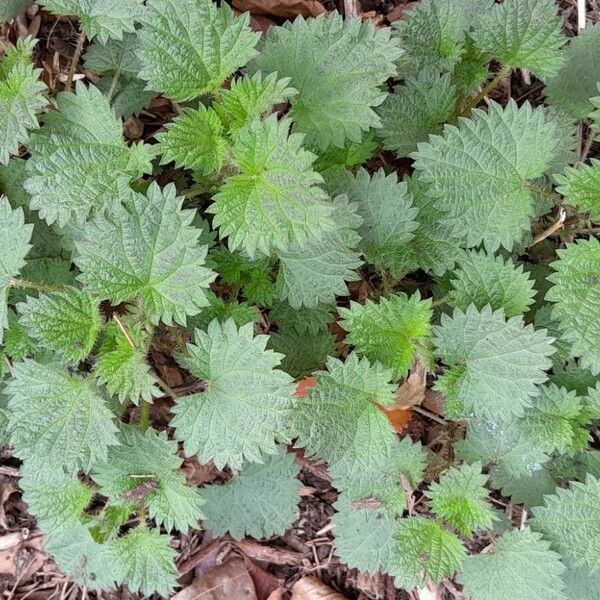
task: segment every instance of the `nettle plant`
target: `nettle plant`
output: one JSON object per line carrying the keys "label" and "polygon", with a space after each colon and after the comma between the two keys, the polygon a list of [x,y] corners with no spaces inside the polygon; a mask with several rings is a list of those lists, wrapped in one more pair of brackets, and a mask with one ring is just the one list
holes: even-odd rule
{"label": "nettle plant", "polygon": [[[78,15],[86,67],[100,78],[50,98],[32,62],[33,39],[6,49],[0,66],[0,257],[3,439],[23,462],[21,487],[57,565],[82,585],[98,589],[120,585],[166,596],[177,586],[171,531],[203,526],[218,535],[272,537],[291,527],[298,510],[299,470],[288,444],[303,448],[307,457],[326,462],[338,497],[333,518],[336,554],[345,565],[365,571],[390,573],[405,590],[453,579],[472,600],[596,598],[600,577],[600,464],[594,420],[600,418],[600,250],[595,224],[600,218],[600,161],[585,162],[599,117],[600,26],[590,26],[568,42],[553,0],[421,0],[394,29],[331,15],[272,27],[263,39],[249,28],[249,18],[206,0],[44,0],[42,6],[59,15]],[[397,433],[385,413],[397,406],[397,387],[418,364],[425,365],[434,389],[444,396],[443,431],[428,449]],[[172,100],[175,116],[152,140],[128,143],[121,119],[138,113],[159,93]],[[518,69],[543,81],[547,107],[521,101],[483,102],[488,93]],[[194,393],[171,391],[149,360],[150,351],[160,352],[196,380]],[[226,483],[192,488],[180,470],[183,455],[227,470]],[[371,173],[359,166],[384,149],[404,158],[406,177],[388,165]],[[150,403],[170,396],[172,419],[164,432],[151,427]],[[495,505],[509,502],[523,507],[516,527]],[[317,383],[304,395],[295,395],[295,380],[313,373]],[[347,301],[348,283],[361,280],[361,302]]]}

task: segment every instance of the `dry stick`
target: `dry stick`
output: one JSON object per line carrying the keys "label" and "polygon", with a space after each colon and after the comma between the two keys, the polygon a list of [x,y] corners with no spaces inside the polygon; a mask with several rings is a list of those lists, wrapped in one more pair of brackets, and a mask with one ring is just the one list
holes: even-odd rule
{"label": "dry stick", "polygon": [[360,12],[358,4],[358,0],[344,0],[344,15],[346,19],[355,18],[359,16]]}
{"label": "dry stick", "polygon": [[76,68],[79,62],[85,40],[85,30],[81,29],[77,40],[77,44],[75,50],[70,66],[67,79],[65,86],[65,90],[70,90],[72,85],[75,73]]}
{"label": "dry stick", "polygon": [[578,27],[578,32],[584,29],[586,25],[586,0],[577,0],[577,5]]}
{"label": "dry stick", "polygon": [[559,208],[559,216],[556,222],[539,234],[535,236],[530,246],[530,247],[536,244],[550,236],[563,227],[566,219],[566,212],[563,208]]}
{"label": "dry stick", "polygon": [[418,406],[414,406],[410,408],[416,412],[433,420],[443,425],[447,425],[447,421],[431,412]]}

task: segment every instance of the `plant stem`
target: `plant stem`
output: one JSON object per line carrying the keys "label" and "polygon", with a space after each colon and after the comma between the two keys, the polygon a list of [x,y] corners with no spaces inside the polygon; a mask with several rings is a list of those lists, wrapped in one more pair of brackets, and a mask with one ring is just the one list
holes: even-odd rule
{"label": "plant stem", "polygon": [[116,70],[114,74],[106,97],[108,102],[110,103],[114,94],[116,87],[118,81],[120,76],[120,70]]}
{"label": "plant stem", "polygon": [[476,96],[467,103],[467,105],[462,107],[461,114],[464,115],[471,111],[475,107],[483,100],[485,96],[491,92],[511,71],[511,67],[503,67],[482,89]]}
{"label": "plant stem", "polygon": [[65,86],[65,90],[70,90],[72,86],[76,68],[79,62],[85,40],[85,30],[81,29],[77,40],[77,44],[73,55],[68,74],[67,80]]}
{"label": "plant stem", "polygon": [[144,400],[140,400],[140,412],[138,424],[139,428],[143,431],[147,430],[150,424],[150,404]]}
{"label": "plant stem", "polygon": [[48,284],[44,284],[31,281],[23,279],[17,279],[11,278],[9,281],[9,287],[22,288],[35,289],[40,291],[51,292],[58,292],[64,290],[63,286],[59,286]]}
{"label": "plant stem", "polygon": [[135,349],[135,344],[131,336],[118,316],[119,315],[113,314],[113,319],[116,323],[121,331],[126,340],[132,349]]}

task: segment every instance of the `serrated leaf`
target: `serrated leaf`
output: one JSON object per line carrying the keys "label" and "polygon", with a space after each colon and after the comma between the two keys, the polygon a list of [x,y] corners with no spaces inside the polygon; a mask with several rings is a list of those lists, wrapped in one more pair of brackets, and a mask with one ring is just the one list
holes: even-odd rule
{"label": "serrated leaf", "polygon": [[567,600],[562,576],[565,568],[560,559],[560,555],[550,549],[550,544],[542,538],[540,534],[532,532],[527,528],[521,531],[515,529],[506,533],[497,541],[494,549],[489,552],[469,556],[465,559],[459,578],[464,587],[464,592],[473,600],[550,600]]}
{"label": "serrated leaf", "polygon": [[492,507],[487,501],[488,491],[485,486],[488,477],[482,473],[482,464],[477,462],[472,464],[465,463],[457,468],[453,468],[439,478],[439,482],[433,482],[425,493],[428,498],[431,509],[440,518],[449,523],[464,535],[469,536],[477,529],[492,529],[495,516]]}
{"label": "serrated leaf", "polygon": [[382,121],[382,128],[376,132],[382,140],[384,149],[394,150],[399,157],[407,156],[417,148],[417,144],[427,140],[429,134],[436,134],[442,132],[442,124],[448,121],[454,109],[455,101],[455,86],[451,83],[450,74],[440,74],[433,68],[422,69],[416,76],[407,76],[403,85],[395,87],[393,93],[389,95],[377,111]]}
{"label": "serrated leaf", "polygon": [[39,127],[37,113],[45,107],[48,102],[44,94],[46,86],[39,78],[42,69],[35,69],[31,63],[31,56],[37,41],[30,38],[18,40],[15,46],[8,46],[0,64],[0,164],[7,164],[11,154],[17,154],[20,145],[28,142],[30,131]]}
{"label": "serrated leaf", "polygon": [[311,335],[315,335],[320,332],[329,330],[329,324],[333,319],[332,311],[334,307],[331,305],[321,304],[313,308],[301,308],[297,309],[293,308],[286,302],[279,302],[274,305],[269,314],[269,320],[277,323],[280,329],[294,329],[300,332],[307,332]]}
{"label": "serrated leaf", "polygon": [[233,319],[238,328],[248,323],[255,324],[259,318],[259,313],[256,308],[245,302],[227,302],[210,291],[207,295],[209,306],[201,310],[199,314],[192,317],[188,320],[188,329],[192,330],[196,328],[201,329],[206,329],[209,323],[215,319],[221,322],[225,322],[229,319]]}
{"label": "serrated leaf", "polygon": [[368,300],[362,305],[351,301],[349,309],[341,307],[337,309],[342,319],[340,325],[347,331],[346,342],[354,346],[358,355],[363,355],[373,361],[379,361],[385,366],[392,369],[396,379],[403,377],[408,371],[416,353],[426,349],[426,344],[430,331],[430,322],[432,315],[431,300],[422,300],[418,292],[409,297],[402,292],[387,298],[383,298],[377,303]]}
{"label": "serrated leaf", "polygon": [[594,387],[598,381],[598,376],[592,374],[589,370],[584,368],[575,360],[570,360],[561,368],[554,368],[550,377],[550,381],[560,387],[575,391],[582,396],[588,394],[588,388]]}
{"label": "serrated leaf", "polygon": [[[186,485],[185,476],[177,471],[183,462],[177,455],[177,443],[168,440],[164,432],[158,433],[149,428],[144,432],[137,428],[122,426],[119,437],[120,445],[111,448],[105,461],[94,466],[92,476],[97,483],[101,485],[102,493],[110,498],[114,504],[128,503],[133,497],[142,502],[148,507],[150,517],[169,531],[175,528],[185,533],[189,527],[194,527],[203,516],[202,506],[204,502],[197,489]],[[143,488],[144,484],[149,484],[147,491]]]}
{"label": "serrated leaf", "polygon": [[533,527],[541,532],[567,560],[575,566],[586,566],[592,570],[597,570],[600,565],[600,530],[598,526],[600,519],[600,480],[589,474],[584,483],[572,481],[568,489],[558,489],[554,495],[545,497],[545,506],[537,507],[533,510],[534,516]]}
{"label": "serrated leaf", "polygon": [[562,20],[557,14],[558,9],[554,0],[507,0],[501,4],[495,4],[484,13],[472,35],[474,41],[479,50],[488,54],[505,66],[516,69],[528,69],[536,76],[544,80],[556,75],[564,62],[560,49],[567,39],[561,34]]}
{"label": "serrated leaf", "polygon": [[564,63],[558,74],[546,83],[545,94],[549,104],[557,107],[568,114],[574,119],[580,120],[586,117],[594,108],[590,98],[597,95],[597,84],[600,80],[600,64],[597,59],[597,50],[600,43],[600,24],[588,24],[588,26],[580,31],[577,36],[571,38],[569,45],[564,50]]}
{"label": "serrated leaf", "polygon": [[268,255],[273,251],[284,251],[296,243],[302,243],[317,236],[332,224],[331,215],[333,207],[326,202],[328,196],[317,186],[323,182],[321,176],[314,171],[312,166],[315,156],[301,147],[303,136],[289,133],[290,123],[288,119],[277,120],[277,115],[272,115],[263,121],[255,120],[237,134],[233,150],[233,159],[240,169],[240,173],[229,177],[221,187],[208,211],[214,214],[213,225],[219,228],[221,238],[227,237],[230,250],[243,249],[252,259],[258,254]]}
{"label": "serrated leaf", "polygon": [[118,207],[120,199],[128,198],[132,193],[129,185],[131,181],[150,171],[154,150],[142,143],[127,146],[123,138],[122,125],[100,90],[93,86],[87,88],[78,81],[75,93],[63,92],[57,96],[58,112],[48,113],[43,128],[32,137],[30,147],[32,157],[27,162],[28,178],[25,183],[25,188],[31,195],[30,205],[49,224],[56,222],[61,226],[70,223],[82,224],[91,212],[98,213],[109,212]]}
{"label": "serrated leaf", "polygon": [[139,39],[137,33],[127,33],[120,39],[114,39],[108,40],[105,44],[96,39],[89,47],[85,56],[85,67],[99,73],[113,73],[124,74],[130,76],[136,76],[141,68],[141,64],[138,57],[136,56],[136,52],[139,47]]}
{"label": "serrated leaf", "polygon": [[356,213],[356,205],[349,203],[345,196],[337,196],[330,205],[333,210],[331,215],[336,225],[320,232],[318,237],[314,237],[303,242],[294,243],[285,251],[279,253],[279,271],[277,277],[276,286],[279,298],[288,302],[295,309],[303,307],[313,308],[321,304],[333,304],[337,296],[349,296],[346,282],[359,280],[359,276],[354,270],[361,266],[362,261],[356,248],[360,240],[357,230],[362,220]]}
{"label": "serrated leaf", "polygon": [[598,594],[598,589],[600,589],[600,572],[596,571],[591,571],[584,567],[573,567],[567,563],[567,568],[563,574],[563,579],[566,586],[566,594],[568,599],[587,600],[597,600]]}
{"label": "serrated leaf", "polygon": [[544,496],[553,493],[557,486],[556,480],[550,471],[547,464],[532,463],[526,474],[515,475],[510,468],[500,464],[493,466],[490,472],[490,482],[492,487],[501,490],[502,496],[509,497],[514,504],[524,504],[527,508],[543,504]]}
{"label": "serrated leaf", "polygon": [[471,303],[481,310],[488,304],[495,310],[503,309],[507,317],[526,313],[533,302],[536,292],[534,288],[534,282],[523,269],[523,265],[515,265],[512,261],[480,251],[471,251],[466,253],[459,259],[457,267],[453,272],[451,281],[452,289],[449,295],[448,304],[465,311]]}
{"label": "serrated leaf", "polygon": [[43,347],[55,352],[68,361],[81,361],[90,353],[102,324],[98,303],[87,291],[69,287],[63,291],[40,295],[38,298],[28,297],[27,302],[18,304],[17,309],[21,315],[20,321],[30,335]]}
{"label": "serrated leaf", "polygon": [[152,372],[146,358],[144,347],[145,339],[139,327],[129,327],[128,333],[137,346],[132,348],[130,342],[116,324],[110,324],[105,331],[105,338],[98,350],[94,372],[100,382],[105,385],[109,393],[113,396],[117,396],[122,403],[128,400],[137,405],[140,400],[151,402],[153,398],[160,395],[156,377]]}
{"label": "serrated leaf", "polygon": [[537,385],[545,382],[548,377],[545,371],[551,367],[552,363],[549,357],[555,350],[545,330],[535,331],[531,325],[525,326],[521,316],[506,319],[503,310],[493,312],[489,305],[479,311],[471,304],[464,312],[456,308],[452,316],[442,315],[441,326],[434,327],[436,353],[450,368],[437,379],[436,388],[448,397],[447,411],[452,414],[470,414],[493,418],[499,415],[522,415],[525,407],[531,404],[531,398],[538,394]]}
{"label": "serrated leaf", "polygon": [[5,1],[0,8],[0,23],[8,21],[22,12],[31,4],[33,3],[33,0],[5,0]]}
{"label": "serrated leaf", "polygon": [[579,357],[581,366],[590,370],[595,376],[600,372],[600,243],[595,237],[581,239],[563,249],[558,250],[559,260],[552,263],[555,273],[548,277],[549,281],[554,284],[546,294],[546,300],[554,303],[553,317],[557,319],[565,340],[572,343],[571,350],[572,356]]}
{"label": "serrated leaf", "polygon": [[419,144],[417,152],[412,155],[420,178],[430,184],[430,192],[439,199],[438,207],[446,213],[443,220],[465,235],[467,247],[475,247],[482,242],[487,250],[492,252],[502,246],[510,250],[530,228],[530,220],[534,215],[534,199],[528,187],[530,181],[542,175],[549,167],[559,142],[556,125],[543,108],[533,108],[527,103],[519,107],[512,99],[505,108],[491,101],[488,111],[474,110],[471,119],[460,118],[458,126],[446,125],[442,136],[431,136],[429,142]]}
{"label": "serrated leaf", "polygon": [[77,15],[80,21],[80,25],[90,40],[96,36],[104,43],[109,39],[122,39],[124,32],[131,32],[135,31],[135,25],[142,13],[142,0],[40,0],[43,7],[50,12],[59,15]]}
{"label": "serrated leaf", "polygon": [[170,536],[161,534],[157,529],[151,529],[143,525],[141,525],[129,531],[125,536],[115,540],[112,545],[117,562],[117,570],[122,581],[133,591],[140,591],[148,596],[155,593],[167,598],[177,584],[176,576],[177,572],[174,560],[176,553],[169,543],[171,540]]}
{"label": "serrated leaf", "polygon": [[80,277],[90,292],[115,304],[140,298],[151,320],[156,323],[160,320],[169,325],[174,321],[185,326],[186,316],[197,314],[207,303],[205,290],[216,275],[203,266],[208,247],[197,245],[201,231],[192,225],[194,211],[181,209],[183,199],[176,196],[175,186],[169,183],[162,191],[156,183],[151,183],[146,196],[132,192],[131,198],[112,210],[112,215],[99,215],[85,226],[82,236],[77,242],[77,255],[74,261],[83,273]]}
{"label": "serrated leaf", "polygon": [[360,142],[347,141],[342,148],[330,146],[326,151],[320,154],[314,164],[316,170],[324,174],[328,169],[337,170],[344,170],[348,167],[359,165],[364,163],[375,154],[378,149],[378,144],[375,138],[375,130],[371,129],[363,135]]}
{"label": "serrated leaf", "polygon": [[[299,491],[303,484],[296,478],[301,468],[294,462],[295,454],[286,452],[285,448],[279,448],[275,454],[264,457],[264,463],[245,463],[237,476],[223,485],[211,485],[204,488],[202,492],[206,501],[204,526],[212,531],[214,535],[221,536],[228,532],[237,540],[249,536],[259,539],[281,535],[292,525],[298,513]],[[230,510],[233,505],[236,511]]]}
{"label": "serrated leaf", "polygon": [[370,177],[366,169],[360,169],[355,176],[346,171],[327,174],[326,187],[332,195],[346,194],[351,201],[356,203],[357,211],[362,220],[358,230],[361,238],[359,246],[368,261],[378,267],[387,269],[397,274],[405,262],[403,247],[412,240],[414,231],[418,226],[416,219],[418,211],[412,204],[412,200],[405,182],[399,182],[395,174],[386,175],[382,168]]}
{"label": "serrated leaf", "polygon": [[395,534],[395,551],[393,555],[393,565],[396,585],[409,590],[417,586],[421,586],[430,580],[437,584],[445,577],[452,577],[454,571],[460,569],[466,558],[466,554],[460,539],[437,522],[433,520],[418,516],[402,519],[398,522]]}
{"label": "serrated leaf", "polygon": [[[343,147],[346,141],[360,142],[362,134],[371,127],[380,127],[380,120],[373,109],[384,100],[385,94],[380,87],[386,79],[396,73],[394,61],[400,54],[399,45],[388,28],[375,29],[371,22],[358,19],[343,20],[338,13],[306,20],[301,16],[281,27],[270,28],[260,53],[250,67],[268,73],[277,72],[280,77],[290,77],[292,86],[298,90],[298,95],[292,99],[290,113],[296,129],[306,134],[306,143],[323,151],[330,146]],[[304,49],[300,57],[298,48]]]}
{"label": "serrated leaf", "polygon": [[[553,344],[557,351],[552,357],[555,366],[553,374],[551,378],[562,369],[570,358],[571,354],[571,344],[563,338],[563,333],[560,328],[559,323],[553,313],[553,305],[549,303],[543,303],[535,313],[533,324],[536,329],[546,329],[549,336],[555,338]],[[539,292],[544,290],[537,290]]]}
{"label": "serrated leaf", "polygon": [[260,36],[249,29],[249,14],[235,16],[231,8],[225,4],[218,6],[210,0],[148,0],[146,4],[147,9],[144,15],[143,26],[139,34],[141,45],[138,54],[144,65],[138,76],[148,81],[149,86],[180,102],[193,99],[206,92],[215,92],[229,76],[246,63],[256,54],[254,48]]}
{"label": "serrated leaf", "polygon": [[556,175],[555,179],[558,184],[557,191],[564,196],[567,204],[577,206],[579,210],[590,214],[591,218],[596,222],[600,222],[600,160],[595,159],[591,159],[590,164],[580,164],[577,169],[568,167],[563,175]]}
{"label": "serrated leaf", "polygon": [[[118,117],[127,119],[133,115],[138,115],[142,110],[150,105],[152,99],[157,93],[145,89],[145,83],[139,79],[130,77],[119,77],[115,84],[111,103],[113,109]],[[113,76],[102,76],[97,83],[97,87],[107,96],[113,82]]]}
{"label": "serrated leaf", "polygon": [[280,363],[281,355],[265,349],[269,336],[253,336],[253,325],[247,324],[238,329],[231,318],[223,324],[213,320],[206,331],[196,330],[194,344],[188,344],[188,356],[179,358],[179,363],[198,378],[207,382],[207,389],[203,392],[180,398],[173,410],[175,416],[171,423],[176,430],[177,439],[182,440],[187,455],[197,454],[203,463],[213,460],[219,469],[227,464],[238,469],[244,461],[259,462],[265,454],[273,454],[276,448],[275,439],[288,439],[288,421],[293,403],[294,387],[290,376],[276,368]]}
{"label": "serrated leaf", "polygon": [[166,132],[161,133],[156,136],[160,143],[159,150],[162,154],[161,164],[166,164],[172,161],[178,166],[193,170],[197,178],[219,171],[225,159],[227,145],[224,136],[223,125],[217,113],[212,109],[200,104],[197,109],[188,108],[179,116],[166,126]]}
{"label": "serrated leaf", "polygon": [[106,458],[108,447],[117,443],[114,416],[108,408],[105,399],[90,380],[71,375],[57,366],[40,364],[30,360],[13,365],[13,379],[7,384],[6,391],[9,398],[9,427],[11,442],[15,448],[15,454],[24,460],[56,470],[62,467],[71,472],[81,469],[86,470],[95,462]]}

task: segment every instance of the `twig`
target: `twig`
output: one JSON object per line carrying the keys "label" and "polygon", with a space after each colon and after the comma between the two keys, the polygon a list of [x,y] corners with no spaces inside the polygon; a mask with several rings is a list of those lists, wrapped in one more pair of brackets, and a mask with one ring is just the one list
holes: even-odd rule
{"label": "twig", "polygon": [[523,530],[525,526],[525,525],[528,515],[527,511],[523,508],[521,512],[519,528],[519,530]]}
{"label": "twig", "polygon": [[346,19],[355,18],[360,15],[360,10],[358,4],[358,0],[344,0],[344,15]]}
{"label": "twig", "polygon": [[76,68],[79,62],[85,40],[86,35],[84,29],[81,29],[77,40],[77,44],[75,50],[70,66],[67,79],[65,86],[65,90],[70,90],[72,86]]}
{"label": "twig", "polygon": [[585,29],[586,23],[586,0],[577,0],[577,16],[578,32]]}
{"label": "twig", "polygon": [[411,409],[416,412],[433,420],[443,425],[447,425],[447,421],[431,412],[427,410],[417,406],[413,406]]}
{"label": "twig", "polygon": [[123,335],[132,349],[136,349],[136,346],[133,339],[118,316],[119,315],[113,314],[113,320],[115,321]]}
{"label": "twig", "polygon": [[562,206],[559,210],[559,216],[557,220],[549,227],[545,230],[539,234],[535,236],[530,246],[531,247],[550,236],[563,227],[566,219],[566,212]]}

